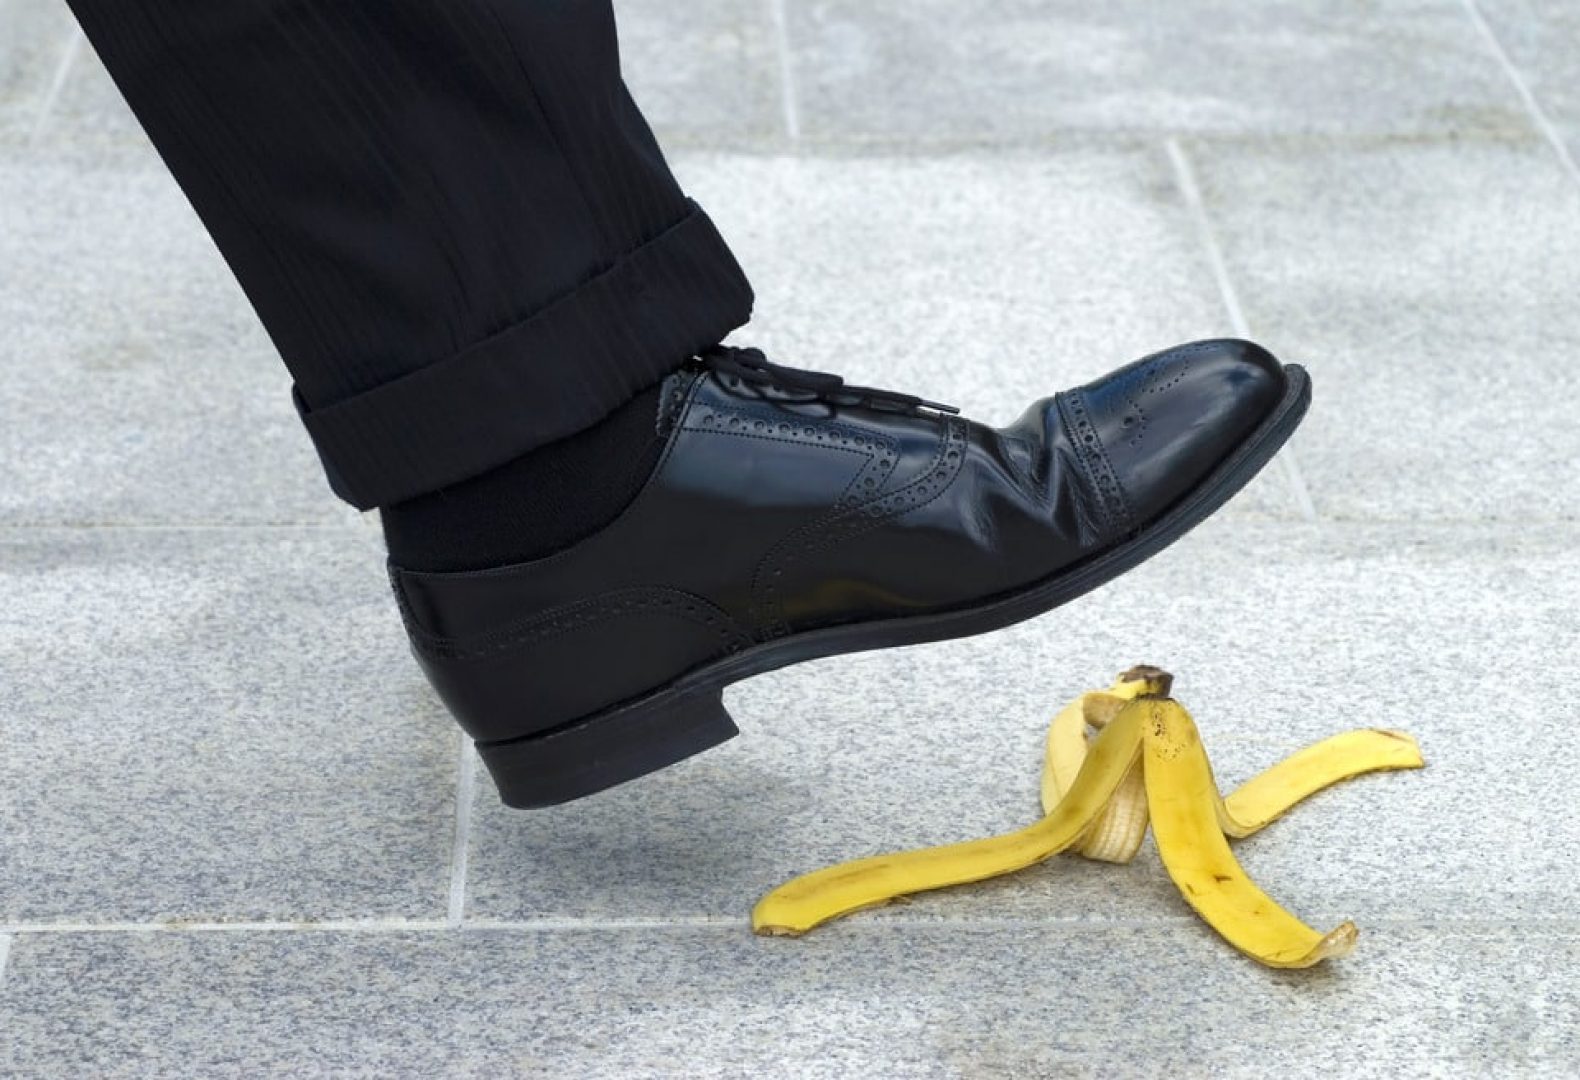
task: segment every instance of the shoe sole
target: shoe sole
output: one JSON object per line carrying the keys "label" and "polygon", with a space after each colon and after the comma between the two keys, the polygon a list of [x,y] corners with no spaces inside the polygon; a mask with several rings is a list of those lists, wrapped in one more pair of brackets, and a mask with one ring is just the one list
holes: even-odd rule
{"label": "shoe sole", "polygon": [[477,747],[507,805],[519,808],[545,807],[577,799],[651,773],[727,741],[739,733],[721,700],[724,688],[738,681],[796,663],[828,656],[971,636],[1015,624],[1084,595],[1162,551],[1219,509],[1269,462],[1297,428],[1310,403],[1311,384],[1303,367],[1285,366],[1286,387],[1281,401],[1247,439],[1198,485],[1163,514],[1118,545],[1019,590],[959,608],[803,632],[757,645],[703,666],[642,697],[541,734]]}

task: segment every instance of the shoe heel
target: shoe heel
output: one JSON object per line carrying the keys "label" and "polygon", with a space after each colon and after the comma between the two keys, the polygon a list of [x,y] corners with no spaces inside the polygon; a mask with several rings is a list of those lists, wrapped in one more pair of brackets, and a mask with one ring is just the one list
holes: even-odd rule
{"label": "shoe heel", "polygon": [[540,735],[476,746],[494,781],[504,804],[517,808],[536,808],[559,804],[598,792],[668,766],[724,742],[738,734],[738,729],[724,707],[720,688],[688,694],[663,694],[602,713]]}

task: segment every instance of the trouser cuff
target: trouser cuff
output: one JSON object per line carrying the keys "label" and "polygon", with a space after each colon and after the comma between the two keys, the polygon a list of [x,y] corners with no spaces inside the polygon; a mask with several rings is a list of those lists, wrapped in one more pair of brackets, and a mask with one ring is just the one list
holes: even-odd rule
{"label": "trouser cuff", "polygon": [[750,318],[753,295],[745,276],[709,218],[694,203],[688,216],[527,318],[469,348],[375,389],[321,408],[309,409],[298,390],[292,394],[336,493],[361,510],[388,505],[462,481],[591,425]]}

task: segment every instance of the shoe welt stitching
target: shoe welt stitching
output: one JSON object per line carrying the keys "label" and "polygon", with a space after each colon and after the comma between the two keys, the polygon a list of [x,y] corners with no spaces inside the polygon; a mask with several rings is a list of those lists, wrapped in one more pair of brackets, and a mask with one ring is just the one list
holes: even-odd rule
{"label": "shoe welt stitching", "polygon": [[672,615],[713,631],[725,646],[724,652],[736,651],[751,643],[751,637],[725,612],[703,597],[680,590],[662,587],[646,586],[607,593],[551,608],[509,628],[464,640],[435,636],[407,623],[415,647],[431,658],[449,660],[479,659],[542,641],[567,632],[623,616],[655,612]]}

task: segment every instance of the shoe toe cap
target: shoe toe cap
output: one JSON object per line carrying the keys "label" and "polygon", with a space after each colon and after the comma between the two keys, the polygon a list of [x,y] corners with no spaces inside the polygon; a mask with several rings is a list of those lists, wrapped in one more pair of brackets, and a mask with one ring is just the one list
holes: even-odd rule
{"label": "shoe toe cap", "polygon": [[1284,368],[1270,352],[1252,342],[1223,338],[1177,347],[1140,360],[1081,389],[1086,414],[1124,497],[1129,526],[1136,527],[1155,517],[1193,488],[1242,443],[1274,409],[1285,391]]}

